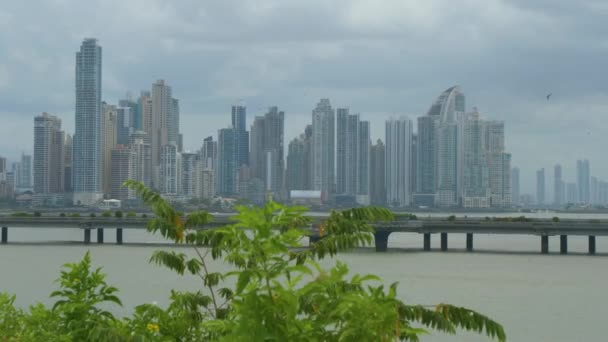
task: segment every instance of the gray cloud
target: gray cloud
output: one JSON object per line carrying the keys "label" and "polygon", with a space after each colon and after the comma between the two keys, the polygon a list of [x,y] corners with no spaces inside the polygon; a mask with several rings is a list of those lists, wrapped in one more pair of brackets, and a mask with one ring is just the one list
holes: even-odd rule
{"label": "gray cloud", "polygon": [[[383,120],[391,115],[408,114],[412,119],[424,113],[441,90],[459,83],[467,94],[467,107],[478,106],[487,117],[506,120],[507,144],[522,172],[522,183],[531,192],[535,168],[549,168],[556,162],[564,163],[566,179],[573,179],[576,158],[591,158],[593,175],[608,179],[608,163],[604,161],[602,147],[606,145],[608,91],[604,74],[608,44],[607,6],[604,1],[582,1],[466,0],[455,3],[442,0],[414,1],[392,0],[282,1],[278,0],[228,1],[99,0],[95,1],[43,0],[2,3],[0,18],[0,153],[15,159],[22,150],[31,150],[33,116],[45,110],[62,116],[66,131],[73,131],[74,81],[74,55],[83,37],[97,37],[104,50],[104,99],[114,103],[128,91],[135,95],[158,78],[165,78],[173,87],[182,109],[182,128],[188,148],[197,148],[202,138],[229,124],[228,107],[240,98],[248,105],[251,117],[276,104],[287,112],[287,139],[299,134],[310,120],[310,112],[320,97],[330,97],[334,106],[347,106],[371,121],[374,138],[383,137]],[[543,97],[551,91],[554,95],[549,102]]]}

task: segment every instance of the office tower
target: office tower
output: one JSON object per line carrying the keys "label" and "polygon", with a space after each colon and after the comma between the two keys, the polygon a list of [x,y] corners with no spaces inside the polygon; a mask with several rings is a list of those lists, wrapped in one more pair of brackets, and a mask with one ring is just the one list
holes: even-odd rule
{"label": "office tower", "polygon": [[487,131],[486,136],[487,142],[483,145],[487,146],[487,153],[489,164],[489,178],[491,198],[491,207],[507,208],[511,206],[511,193],[510,170],[511,155],[505,151],[504,134],[504,123],[501,121],[489,121],[486,123]]}
{"label": "office tower", "polygon": [[235,131],[232,127],[218,130],[218,162],[215,175],[216,177],[216,190],[219,195],[226,196],[231,196],[237,193],[237,173],[236,160]]}
{"label": "office tower", "polygon": [[102,187],[104,195],[110,195],[111,191],[111,171],[112,173],[111,162],[112,150],[117,146],[117,108],[113,105],[102,104],[103,118],[103,134],[102,157]]}
{"label": "office tower", "polygon": [[130,137],[130,148],[134,153],[135,160],[133,170],[133,179],[141,182],[148,187],[151,186],[152,178],[151,148],[150,140],[146,132],[142,131],[135,131]]}
{"label": "office tower", "polygon": [[293,139],[289,144],[288,150],[286,175],[287,189],[289,192],[293,190],[312,190],[312,184],[311,174],[312,170],[311,165],[312,128],[309,124],[305,130],[305,132],[298,137]]}
{"label": "office tower", "polygon": [[236,169],[240,168],[243,165],[249,165],[249,133],[246,129],[246,107],[244,106],[236,105],[232,107],[232,127],[235,133],[233,133],[235,141],[234,145]]}
{"label": "office tower", "polygon": [[72,136],[66,133],[63,145],[63,153],[62,160],[64,179],[63,178],[64,190],[65,193],[73,193],[72,181],[73,167],[72,163],[73,147],[73,143]]}
{"label": "office tower", "polygon": [[590,177],[590,192],[589,190],[590,196],[590,204],[595,205],[599,204],[599,193],[598,189],[599,185],[599,182],[597,177]]}
{"label": "office tower", "polygon": [[[43,112],[41,115],[34,118],[34,192],[40,194],[60,193],[64,191],[64,170],[63,166],[64,156],[64,133],[61,129],[61,120],[55,116]],[[22,162],[22,168],[24,163]]]}
{"label": "office tower", "polygon": [[576,183],[566,183],[566,199],[568,204],[574,204],[579,202],[578,196],[579,194],[578,190],[577,185]]}
{"label": "office tower", "polygon": [[140,130],[146,132],[150,140],[151,145],[151,140],[150,136],[152,135],[153,131],[153,122],[152,99],[150,91],[142,91],[140,96],[138,99],[138,111],[141,116],[141,126]]}
{"label": "office tower", "polygon": [[202,162],[198,154],[195,153],[181,152],[182,168],[182,175],[181,184],[182,188],[180,192],[182,195],[188,198],[198,198],[202,197]]}
{"label": "office tower", "polygon": [[411,162],[410,183],[411,190],[412,194],[412,201],[413,203],[417,192],[418,176],[418,136],[415,132],[412,136]]}
{"label": "office tower", "polygon": [[356,148],[353,146],[348,146],[347,140],[347,135],[349,112],[349,108],[337,108],[336,111],[336,193],[341,194],[346,194],[346,184],[347,154],[346,150],[347,146],[351,148]]}
{"label": "office tower", "polygon": [[375,145],[371,146],[370,157],[370,199],[372,205],[382,206],[386,205],[387,193],[386,195],[385,172],[385,146],[382,140],[378,139]]}
{"label": "office tower", "polygon": [[554,197],[553,204],[557,206],[563,206],[565,199],[565,184],[562,178],[562,167],[559,163],[554,166]]}
{"label": "office tower", "polygon": [[[491,164],[488,134],[489,132],[487,122],[481,120],[479,112],[475,111],[469,114],[465,124],[464,135],[464,162],[465,166],[464,175],[464,189],[463,206],[467,208],[487,208],[491,206],[490,172]],[[498,165],[492,165],[498,168]]]}
{"label": "office tower", "polygon": [[328,98],[321,99],[312,113],[312,186],[313,190],[320,190],[326,194],[331,193],[335,193],[335,114]]}
{"label": "office tower", "polygon": [[585,159],[586,160],[577,160],[577,179],[578,197],[578,201],[582,204],[586,204],[590,203],[590,191],[589,187],[590,185],[590,170],[589,161]]}
{"label": "office tower", "polygon": [[93,204],[102,197],[102,170],[103,120],[101,108],[102,88],[102,49],[97,43],[97,39],[85,39],[76,55],[76,78],[75,133],[73,137],[73,178],[74,204]]}
{"label": "office tower", "polygon": [[598,200],[600,205],[606,206],[608,203],[608,182],[604,181],[599,181],[598,186]]}
{"label": "office tower", "polygon": [[139,103],[139,100],[133,100],[131,94],[132,93],[128,93],[124,99],[119,100],[118,106],[122,108],[128,108],[130,113],[129,122],[133,132],[140,130],[140,131],[144,129],[143,122],[143,117]]}
{"label": "office tower", "polygon": [[15,177],[16,177],[16,188],[20,191],[32,190],[33,186],[32,156],[22,153],[20,161],[17,165]]}
{"label": "office tower", "polygon": [[[165,145],[173,144],[177,147],[179,153],[179,105],[177,100],[172,97],[172,88],[161,79],[156,82],[152,85],[151,100],[151,132],[149,135],[152,147],[153,186],[157,186],[161,183],[159,170],[160,162],[160,154]],[[147,108],[143,107],[143,120],[144,126],[147,124],[146,113]],[[141,103],[147,100],[146,94],[142,94]]]}
{"label": "office tower", "polygon": [[131,107],[116,107],[116,143],[122,145],[128,145],[130,141],[130,136],[135,130],[133,123],[133,113]]}
{"label": "office tower", "polygon": [[202,174],[202,198],[207,199],[212,199],[215,195],[216,191],[215,190],[215,183],[216,185],[214,171],[211,169],[203,169]]}
{"label": "office tower", "polygon": [[211,136],[204,139],[200,154],[201,154],[201,160],[203,161],[203,165],[204,169],[215,170],[217,163],[217,156],[218,150],[217,141],[213,141],[213,137]]}
{"label": "office tower", "polygon": [[176,196],[181,192],[182,170],[182,164],[181,155],[176,144],[171,142],[170,144],[164,145],[161,150],[160,169],[159,173],[160,179],[160,193],[162,194]]}
{"label": "office tower", "polygon": [[126,145],[116,145],[111,151],[111,173],[110,190],[109,194],[112,199],[117,199],[123,201],[132,200],[136,198],[135,191],[127,187],[123,187],[124,182],[135,178],[135,173],[136,153]]}
{"label": "office tower", "polygon": [[545,171],[543,167],[542,169],[536,171],[536,204],[541,205],[545,204]]}
{"label": "office tower", "polygon": [[520,171],[518,167],[515,167],[511,169],[511,182],[512,200],[512,204],[517,205],[521,204],[520,203]]}
{"label": "office tower", "polygon": [[405,207],[410,205],[411,197],[411,185],[409,184],[411,168],[411,143],[413,132],[411,120],[401,116],[400,120],[392,118],[386,122],[386,132],[385,177],[387,196],[387,204],[393,207]]}
{"label": "office tower", "polygon": [[284,188],[283,178],[285,170],[284,152],[284,111],[279,111],[277,107],[270,107],[268,112],[262,117],[255,117],[251,130],[251,153],[250,157],[251,167],[251,178],[256,178],[261,180],[265,190],[273,194],[275,198],[283,198]]}
{"label": "office tower", "polygon": [[370,121],[360,121],[358,125],[358,135],[357,158],[357,189],[356,187],[357,200],[358,204],[369,205],[370,203],[370,152],[371,146]]}
{"label": "office tower", "polygon": [[181,153],[183,148],[183,143],[181,135],[179,132],[180,117],[180,113],[179,100],[175,98],[172,98],[167,119],[167,128],[168,132],[167,134],[169,143],[175,143],[178,147]]}
{"label": "office tower", "polygon": [[430,194],[434,195],[436,191],[437,169],[437,134],[438,118],[433,115],[428,115],[417,118],[418,125],[417,138],[417,175],[416,192],[420,194]]}
{"label": "office tower", "polygon": [[0,181],[4,181],[6,180],[7,164],[7,160],[5,157],[1,157],[0,155]]}

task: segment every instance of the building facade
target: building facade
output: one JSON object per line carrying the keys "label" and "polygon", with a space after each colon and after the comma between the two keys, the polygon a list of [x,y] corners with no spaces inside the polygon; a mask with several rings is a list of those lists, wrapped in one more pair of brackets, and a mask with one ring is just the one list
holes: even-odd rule
{"label": "building facade", "polygon": [[312,184],[313,190],[318,190],[325,194],[335,193],[335,114],[334,110],[331,106],[329,99],[321,99],[312,113]]}
{"label": "building facade", "polygon": [[411,183],[409,185],[411,168],[411,145],[413,130],[411,121],[404,117],[398,119],[392,118],[386,122],[385,127],[386,144],[385,165],[385,177],[387,197],[386,201],[389,206],[394,207],[406,207],[410,205],[411,201]]}
{"label": "building facade", "polygon": [[55,116],[43,112],[41,115],[34,118],[34,192],[38,194],[47,194],[60,193],[64,192],[64,170],[63,163],[64,133],[61,129],[61,120]]}

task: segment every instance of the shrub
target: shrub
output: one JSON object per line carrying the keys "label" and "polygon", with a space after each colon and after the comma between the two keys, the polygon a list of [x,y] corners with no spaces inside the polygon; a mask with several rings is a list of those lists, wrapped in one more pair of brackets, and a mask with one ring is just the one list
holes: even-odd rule
{"label": "shrub", "polygon": [[123,216],[123,212],[119,210],[115,212],[114,215],[117,218],[122,218]]}
{"label": "shrub", "polygon": [[456,220],[456,216],[454,215],[450,215],[449,217],[448,215],[447,221],[454,221]]}
{"label": "shrub", "polygon": [[553,217],[552,220],[552,222],[558,223],[560,221],[559,217]]}
{"label": "shrub", "polygon": [[69,216],[71,217],[76,218],[78,218],[82,216],[78,213],[73,213]]}
{"label": "shrub", "polygon": [[12,217],[31,217],[31,214],[30,214],[26,212],[16,212],[11,214]]}
{"label": "shrub", "polygon": [[96,214],[94,213],[90,213],[90,215],[89,215],[91,218],[95,218],[96,216]]}
{"label": "shrub", "polygon": [[113,217],[112,216],[112,212],[110,211],[106,211],[102,213],[101,216],[105,218]]}
{"label": "shrub", "polygon": [[126,216],[128,218],[133,218],[137,217],[137,214],[135,212],[131,211],[129,211]]}
{"label": "shrub", "polygon": [[35,217],[41,217],[42,215],[42,213],[38,211],[35,211],[33,215]]}
{"label": "shrub", "polygon": [[59,216],[62,217],[66,217],[66,214],[64,213],[60,213]]}
{"label": "shrub", "polygon": [[148,218],[148,215],[144,213],[140,216],[143,218]]}

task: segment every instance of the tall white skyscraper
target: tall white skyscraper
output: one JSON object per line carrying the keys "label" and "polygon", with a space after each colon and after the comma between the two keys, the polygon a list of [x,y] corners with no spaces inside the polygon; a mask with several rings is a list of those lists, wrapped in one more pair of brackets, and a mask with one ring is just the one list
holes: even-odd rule
{"label": "tall white skyscraper", "polygon": [[[178,101],[172,97],[172,88],[161,79],[156,82],[152,85],[151,100],[151,128],[152,132],[149,136],[151,137],[152,152],[153,184],[156,188],[161,182],[159,169],[162,150],[166,144],[174,144],[179,147],[179,108]],[[144,109],[144,125],[146,122],[146,112]]]}
{"label": "tall white skyscraper", "polygon": [[386,122],[386,128],[385,132],[386,136],[385,173],[385,177],[387,198],[387,204],[393,207],[404,207],[410,205],[412,188],[410,183],[411,161],[411,147],[413,131],[412,122],[404,116],[398,119],[392,118]]}
{"label": "tall white skyscraper", "polygon": [[335,114],[329,99],[321,99],[312,113],[312,140],[313,144],[312,149],[312,170],[313,190],[318,190],[328,193],[335,193]]}
{"label": "tall white skyscraper", "polygon": [[177,144],[173,143],[162,146],[160,164],[160,193],[167,195],[178,195],[182,189],[181,183],[182,177],[182,165],[181,154],[178,150]]}
{"label": "tall white skyscraper", "polygon": [[101,106],[102,92],[101,88],[102,80],[102,48],[98,44],[96,39],[85,39],[76,55],[76,78],[75,133],[73,139],[73,177],[74,203],[79,204],[93,204],[102,197],[102,158],[103,130]]}

